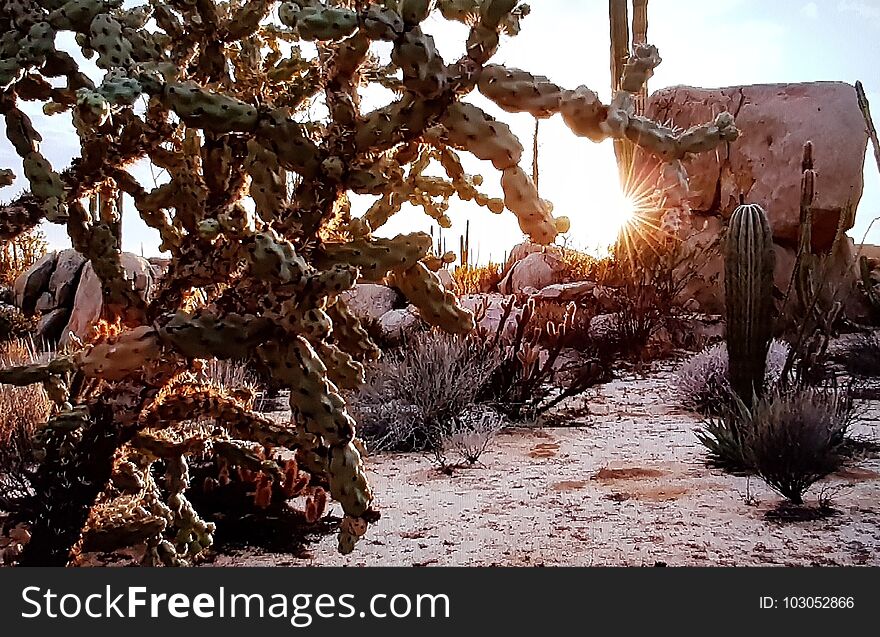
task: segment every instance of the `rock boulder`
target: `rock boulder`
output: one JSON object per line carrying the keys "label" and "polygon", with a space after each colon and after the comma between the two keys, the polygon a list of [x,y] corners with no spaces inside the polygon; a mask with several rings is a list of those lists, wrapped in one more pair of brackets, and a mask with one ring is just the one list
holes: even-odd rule
{"label": "rock boulder", "polygon": [[48,290],[50,279],[56,266],[57,252],[53,251],[46,254],[35,262],[31,267],[17,277],[13,285],[16,306],[27,316],[33,315],[40,297]]}
{"label": "rock boulder", "polygon": [[401,296],[396,290],[379,284],[364,283],[357,285],[351,290],[345,292],[341,295],[354,315],[361,319],[366,319],[372,321],[377,321],[385,314],[398,306]]}
{"label": "rock boulder", "polygon": [[51,308],[69,307],[74,299],[85,259],[80,253],[73,249],[67,249],[59,252],[54,270],[48,284],[48,291],[52,303]]}
{"label": "rock boulder", "polygon": [[526,288],[542,289],[550,285],[561,282],[563,274],[563,261],[551,252],[532,252],[513,264],[507,274],[498,285],[498,290],[503,294],[519,294],[524,292]]}
{"label": "rock boulder", "polygon": [[[89,261],[83,267],[74,299],[73,306],[69,321],[63,331],[61,345],[66,344],[70,333],[81,339],[90,336],[92,327],[99,321],[103,307],[101,283]],[[153,271],[151,265],[146,259],[131,253],[122,253],[121,262],[127,278],[133,280],[137,291],[146,301],[150,300],[153,290]]]}
{"label": "rock boulder", "polygon": [[390,310],[379,318],[377,327],[383,341],[389,345],[399,345],[405,338],[423,324],[417,311],[412,305],[406,308]]}
{"label": "rock boulder", "polygon": [[[697,212],[728,217],[742,199],[766,207],[776,242],[796,246],[798,235],[802,151],[805,141],[812,140],[814,147],[814,161],[818,179],[814,207],[813,240],[815,250],[830,248],[841,215],[848,205],[857,206],[862,194],[867,134],[854,87],[842,82],[816,82],[812,83],[741,86],[717,89],[704,89],[681,86],[658,90],[648,100],[646,115],[652,119],[669,122],[682,130],[711,119],[721,110],[733,113],[742,135],[737,141],[719,148],[717,152],[694,155],[685,161],[691,187],[691,206]],[[847,230],[853,226],[852,218],[845,220]]]}

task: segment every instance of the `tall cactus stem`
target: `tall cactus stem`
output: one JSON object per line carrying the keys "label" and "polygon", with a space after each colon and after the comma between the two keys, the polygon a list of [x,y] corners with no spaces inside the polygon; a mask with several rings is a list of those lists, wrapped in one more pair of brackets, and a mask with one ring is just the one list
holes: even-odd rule
{"label": "tall cactus stem", "polygon": [[766,213],[760,206],[748,204],[737,207],[731,219],[725,247],[725,282],[728,354],[731,384],[736,393],[747,406],[751,406],[754,397],[762,392],[766,366],[766,358],[772,336],[773,288],[774,257],[772,235]]}

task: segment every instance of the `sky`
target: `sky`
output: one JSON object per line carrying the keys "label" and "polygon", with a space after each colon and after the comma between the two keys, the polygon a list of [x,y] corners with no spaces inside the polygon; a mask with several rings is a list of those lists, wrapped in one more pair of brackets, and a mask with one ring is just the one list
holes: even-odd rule
{"label": "sky", "polygon": [[[658,47],[663,61],[649,85],[651,91],[676,84],[708,88],[752,84],[834,80],[852,83],[861,80],[880,121],[880,0],[650,0],[648,41]],[[544,75],[565,88],[590,87],[605,100],[610,99],[608,0],[532,0],[532,14],[524,21],[521,35],[502,38],[502,46],[493,61]],[[616,231],[620,196],[611,141],[598,144],[573,136],[558,116],[540,123],[540,196],[553,202],[555,215],[567,215],[572,221],[571,231],[562,241],[573,247],[595,251],[612,242]],[[442,232],[449,249],[455,249],[469,220],[471,251],[479,262],[498,261],[523,237],[511,212],[495,215],[475,204],[452,199],[449,212],[454,227]],[[46,118],[33,103],[25,108],[44,137],[41,149],[57,169],[66,167],[79,145],[68,113]],[[851,236],[860,242],[873,218],[880,216],[880,173],[870,150],[866,155],[864,192]],[[448,62],[463,54],[467,27],[445,21],[435,13],[423,26]],[[158,236],[139,219],[128,201],[123,226],[123,249],[149,256],[158,255]],[[534,120],[528,115],[505,113],[475,93],[466,98],[510,125],[526,148],[522,166],[530,173]],[[432,221],[419,209],[407,207],[377,233],[386,236],[432,228]],[[0,189],[0,200],[11,200],[25,185],[20,160],[5,137],[0,135],[0,168],[13,168],[19,176],[13,186]],[[484,175],[486,193],[500,197],[499,174],[487,163],[465,156],[465,171]],[[43,224],[53,249],[70,245],[63,227]],[[390,98],[380,90],[364,96],[365,107],[382,106]],[[144,164],[135,173],[145,186],[154,183],[150,169]],[[866,241],[880,244],[880,222],[867,235]],[[364,211],[372,200],[356,198],[354,211]],[[90,63],[84,69],[99,80],[98,70]]]}

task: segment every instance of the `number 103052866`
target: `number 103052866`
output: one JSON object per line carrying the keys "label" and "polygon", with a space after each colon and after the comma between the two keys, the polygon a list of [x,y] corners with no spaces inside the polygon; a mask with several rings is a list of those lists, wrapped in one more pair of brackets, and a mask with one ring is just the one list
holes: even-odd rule
{"label": "number 103052866", "polygon": [[789,596],[778,598],[766,596],[760,598],[760,608],[765,609],[851,609],[855,607],[855,602],[854,597],[836,596]]}

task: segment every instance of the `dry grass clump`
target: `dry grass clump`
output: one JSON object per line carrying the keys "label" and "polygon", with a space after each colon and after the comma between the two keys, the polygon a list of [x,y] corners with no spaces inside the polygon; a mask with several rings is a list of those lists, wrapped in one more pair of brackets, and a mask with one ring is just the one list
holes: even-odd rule
{"label": "dry grass clump", "polygon": [[452,276],[457,288],[457,292],[462,295],[473,294],[486,293],[495,289],[502,278],[500,265],[491,262],[484,266],[476,266],[468,264],[461,265],[453,269]]}
{"label": "dry grass clump", "polygon": [[565,282],[576,282],[581,281],[596,280],[597,276],[597,271],[600,263],[598,259],[584,252],[579,251],[572,248],[564,247],[560,251],[561,262],[562,260],[561,268]]}
{"label": "dry grass clump", "polygon": [[754,406],[743,429],[745,456],[750,466],[770,487],[795,504],[802,504],[804,494],[814,483],[839,469],[844,461],[842,449],[846,433],[852,421],[853,406],[847,391],[816,388],[804,388],[796,391],[772,390]]}
{"label": "dry grass clump", "polygon": [[430,450],[442,446],[442,438],[452,432],[477,402],[478,394],[499,361],[488,352],[476,349],[471,339],[433,331],[415,335],[400,351],[388,354],[368,371],[367,381],[352,399],[353,409],[360,425],[359,432],[376,449],[388,451]]}
{"label": "dry grass clump", "polygon": [[470,465],[478,463],[480,458],[487,449],[497,433],[502,429],[504,421],[500,415],[490,409],[485,409],[482,413],[474,414],[472,417],[458,420],[444,440],[444,448],[448,448],[457,453],[462,461]]}
{"label": "dry grass clump", "polygon": [[[28,485],[27,472],[33,458],[32,441],[36,426],[47,421],[51,408],[51,402],[40,384],[21,387],[0,384],[0,509],[9,511],[12,501],[24,496]],[[0,368],[31,363],[40,358],[31,341],[17,340],[0,343]]]}
{"label": "dry grass clump", "polygon": [[845,347],[843,351],[834,357],[851,374],[863,377],[871,378],[880,376],[880,331],[861,334]]}
{"label": "dry grass clump", "polygon": [[201,370],[205,380],[232,394],[240,393],[255,393],[259,384],[257,375],[248,365],[246,361],[210,359],[206,361]]}
{"label": "dry grass clump", "polygon": [[0,241],[0,286],[11,286],[19,275],[26,270],[45,254],[48,246],[43,233],[37,228],[9,240]]}

